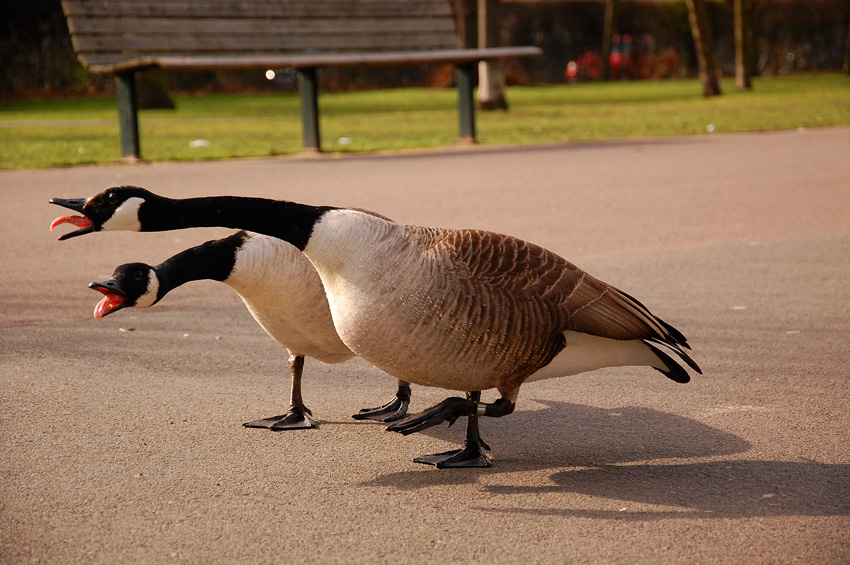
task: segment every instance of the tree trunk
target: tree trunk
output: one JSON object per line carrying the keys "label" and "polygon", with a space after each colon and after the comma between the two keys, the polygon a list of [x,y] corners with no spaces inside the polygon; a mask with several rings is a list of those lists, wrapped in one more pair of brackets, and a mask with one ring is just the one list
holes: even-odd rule
{"label": "tree trunk", "polygon": [[615,32],[615,28],[614,24],[616,16],[619,0],[606,0],[603,27],[603,35],[600,66],[600,74],[603,81],[611,80],[610,61],[612,42],[612,38]]}
{"label": "tree trunk", "polygon": [[452,0],[456,19],[461,46],[465,48],[474,48],[478,45],[477,35],[476,4],[476,0]]}
{"label": "tree trunk", "polygon": [[751,76],[753,69],[753,41],[752,18],[752,0],[733,0],[735,34],[735,55],[736,77],[736,87],[740,90],[752,88]]}
{"label": "tree trunk", "polygon": [[[478,71],[479,76],[478,99],[479,108],[483,110],[502,109],[508,108],[505,96],[505,79],[503,63],[499,60],[480,61]],[[500,30],[499,5],[499,0],[478,0],[478,47],[483,48],[500,46],[499,34]]]}
{"label": "tree trunk", "polygon": [[699,67],[699,74],[703,87],[704,96],[720,95],[721,93],[711,31],[705,7],[704,0],[686,0],[689,17],[689,21],[694,41],[696,54]]}
{"label": "tree trunk", "polygon": [[845,74],[850,74],[850,20],[848,20],[847,25],[847,44],[844,48],[844,65],[842,68]]}

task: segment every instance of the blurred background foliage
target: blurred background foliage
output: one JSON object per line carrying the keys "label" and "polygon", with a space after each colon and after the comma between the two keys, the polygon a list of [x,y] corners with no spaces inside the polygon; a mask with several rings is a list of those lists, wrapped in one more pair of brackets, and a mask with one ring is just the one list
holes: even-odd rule
{"label": "blurred background foliage", "polygon": [[[6,98],[111,94],[114,88],[113,78],[89,74],[76,60],[59,0],[4,1],[0,6],[0,96]],[[756,73],[764,76],[813,71],[838,71],[845,64],[850,0],[754,0]],[[501,42],[506,45],[537,45],[544,49],[544,57],[510,62],[505,74],[509,85],[566,82],[564,71],[568,62],[588,53],[598,53],[602,40],[604,0],[502,0]],[[622,0],[618,9],[615,26],[620,34],[628,34],[649,62],[643,74],[653,78],[695,76],[697,68],[684,0]],[[321,73],[322,90],[352,90],[392,86],[448,86],[454,78],[450,68],[328,69]],[[281,71],[273,82],[256,72],[197,72],[193,73],[172,73],[158,79],[167,81],[169,90],[184,92],[294,90],[294,74]],[[724,75],[734,75],[734,44],[731,0],[710,0],[707,7],[713,30],[718,63]],[[652,61],[664,61],[653,67]]]}

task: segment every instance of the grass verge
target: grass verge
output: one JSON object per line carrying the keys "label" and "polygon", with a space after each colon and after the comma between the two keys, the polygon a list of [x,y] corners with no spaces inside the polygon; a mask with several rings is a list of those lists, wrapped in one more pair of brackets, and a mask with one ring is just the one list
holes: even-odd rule
{"label": "grass verge", "polygon": [[[477,112],[478,139],[483,144],[540,144],[627,138],[850,125],[850,78],[835,73],[755,79],[753,91],[738,92],[731,80],[723,80],[723,96],[704,99],[697,81],[648,81],[514,87],[508,88],[509,111]],[[146,110],[140,111],[140,134],[143,157],[148,160],[196,160],[293,154],[300,149],[300,115],[296,94],[263,94],[239,94],[175,95],[176,111]],[[328,152],[366,152],[450,146],[457,137],[456,91],[411,88],[347,93],[328,93],[320,96],[320,112],[323,149]],[[37,168],[114,162],[120,160],[116,104],[112,99],[41,100],[22,101],[0,107],[0,168]],[[208,141],[208,145],[193,143],[196,139]]]}

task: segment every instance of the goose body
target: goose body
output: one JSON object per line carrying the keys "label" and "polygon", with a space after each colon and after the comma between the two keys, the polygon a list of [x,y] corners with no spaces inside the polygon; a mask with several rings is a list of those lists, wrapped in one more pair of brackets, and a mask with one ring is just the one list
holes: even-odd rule
{"label": "goose body", "polygon": [[[450,398],[427,410],[388,427],[406,435],[465,415],[469,417],[467,446],[459,452],[426,457],[421,461],[445,466],[490,465],[477,432],[477,415],[500,417],[513,411],[522,382],[569,375],[608,366],[636,365],[652,367],[678,383],[690,378],[685,368],[668,354],[672,354],[699,373],[698,365],[687,355],[687,339],[677,330],[652,314],[641,302],[595,278],[549,250],[510,236],[479,230],[453,230],[405,225],[359,210],[309,206],[290,202],[238,197],[210,197],[178,201],[157,196],[137,187],[116,187],[88,200],[77,208],[90,218],[95,231],[106,222],[132,222],[134,218],[156,218],[156,229],[195,226],[220,226],[248,229],[284,239],[302,251],[313,264],[324,286],[336,332],[350,350],[399,379],[419,384],[475,393],[471,398]],[[489,405],[478,402],[477,391],[496,387],[502,397]]]}
{"label": "goose body", "polygon": [[451,230],[400,225],[356,210],[332,210],[322,214],[304,251],[321,276],[339,335],[354,352],[393,375],[415,383],[463,391],[495,388],[513,402],[521,382],[565,376],[609,366],[646,365],[684,380],[688,376],[680,366],[668,367],[645,340],[669,340],[676,347],[683,338],[631,297],[593,277],[548,250],[510,236],[475,230]]}

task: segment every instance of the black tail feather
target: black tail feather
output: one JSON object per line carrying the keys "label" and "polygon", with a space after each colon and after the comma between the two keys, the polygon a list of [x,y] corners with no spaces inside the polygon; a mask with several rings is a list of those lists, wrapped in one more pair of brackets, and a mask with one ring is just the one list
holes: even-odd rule
{"label": "black tail feather", "polygon": [[[680,331],[660,318],[656,318],[659,323],[667,330],[676,342],[676,343],[689,350],[691,349],[690,345],[688,344],[687,339]],[[695,366],[695,370],[699,371],[698,370]]]}
{"label": "black tail feather", "polygon": [[652,346],[653,350],[657,352],[659,348],[656,346],[660,345],[670,349],[674,352],[691,368],[699,374],[702,374],[702,370],[692,358],[684,351],[678,345],[688,346],[685,344],[673,344],[661,340],[657,338],[649,338],[643,341],[648,345]]}
{"label": "black tail feather", "polygon": [[[670,379],[678,383],[688,383],[690,380],[690,376],[684,368],[666,353],[654,342],[647,340],[643,341],[651,348],[653,352],[662,362],[667,367],[667,371],[657,368],[656,369]],[[698,366],[687,355],[680,351],[675,352],[691,367],[700,374],[702,374]]]}

